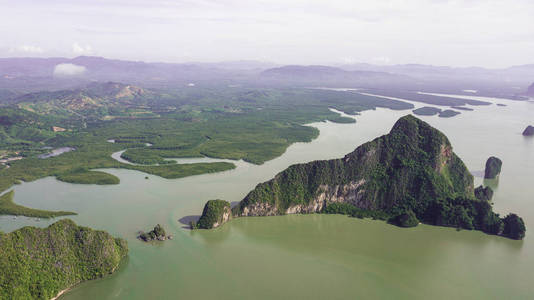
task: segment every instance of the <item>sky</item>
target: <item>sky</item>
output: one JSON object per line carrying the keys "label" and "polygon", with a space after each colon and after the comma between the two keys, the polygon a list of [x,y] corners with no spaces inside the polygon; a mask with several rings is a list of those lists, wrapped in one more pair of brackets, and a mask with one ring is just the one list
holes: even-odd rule
{"label": "sky", "polygon": [[534,63],[534,0],[289,0],[144,0],[0,0],[0,57],[74,57],[82,55],[92,55],[118,59],[169,62],[208,62],[246,60],[254,60],[286,64],[338,64],[353,63],[398,64],[413,63],[456,66],[478,66],[495,68]]}

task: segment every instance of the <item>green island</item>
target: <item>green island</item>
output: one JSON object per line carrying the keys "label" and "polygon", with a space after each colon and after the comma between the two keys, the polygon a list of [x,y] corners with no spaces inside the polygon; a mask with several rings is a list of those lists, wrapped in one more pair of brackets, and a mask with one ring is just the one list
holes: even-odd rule
{"label": "green island", "polygon": [[[453,117],[459,114],[460,114],[460,112],[453,110],[449,109],[443,110],[439,108],[433,107],[429,107],[425,106],[414,110],[413,111],[414,114],[422,116],[432,116],[437,115],[440,117],[444,118],[448,118]],[[463,108],[456,108],[459,109],[465,109]]]}
{"label": "green island", "polygon": [[120,184],[120,179],[117,177],[108,173],[103,172],[99,171],[91,171],[84,168],[80,168],[68,173],[64,173],[57,176],[56,177],[58,180],[70,183],[89,184],[105,185],[116,184]]}
{"label": "green island", "polygon": [[[318,130],[305,124],[327,120],[332,122],[349,123],[356,121],[329,110],[334,109],[350,114],[381,107],[399,110],[410,109],[414,106],[404,102],[346,92],[297,88],[233,88],[214,87],[198,89],[146,89],[126,84],[110,82],[104,83],[94,82],[83,88],[50,92],[46,91],[21,95],[0,104],[0,159],[5,161],[0,169],[0,191],[4,191],[21,181],[28,182],[52,175],[65,182],[87,184],[118,184],[118,177],[93,169],[119,168],[135,170],[169,179],[230,170],[236,166],[229,162],[178,164],[166,158],[208,157],[237,160],[241,159],[254,164],[261,164],[283,154],[289,145],[298,142],[309,142],[318,136]],[[54,149],[70,147],[76,150],[54,156],[42,156]],[[121,157],[136,164],[122,163],[112,158],[111,154],[123,150]]]}
{"label": "green island", "polygon": [[70,288],[84,281],[100,278],[114,272],[123,258],[127,255],[128,248],[125,240],[114,238],[104,231],[99,231],[77,225],[69,219],[63,219],[43,229],[27,226],[9,233],[0,233],[0,271],[0,299],[50,299]]}
{"label": "green island", "polygon": [[215,200],[210,200],[206,203],[201,216],[197,223],[191,222],[191,229],[201,228],[202,229],[210,229],[218,227],[226,222],[231,218],[232,214],[231,210],[230,203],[223,200],[217,199]]}
{"label": "green island", "polygon": [[10,191],[0,196],[0,215],[7,215],[22,216],[42,218],[52,218],[60,216],[73,215],[77,214],[73,212],[63,211],[53,211],[34,209],[15,204],[13,201],[14,191]]}
{"label": "green island", "polygon": [[232,209],[231,216],[224,216],[227,212],[218,201],[216,206],[211,202],[207,203],[197,226],[201,228],[210,228],[218,226],[232,217],[280,215],[298,213],[339,213],[359,217],[368,217],[385,220],[403,227],[414,227],[420,222],[432,225],[455,227],[459,229],[479,230],[489,234],[500,235],[514,239],[523,239],[526,230],[523,220],[515,214],[510,214],[503,218],[493,211],[489,201],[492,195],[491,189],[480,187],[475,190],[473,178],[460,158],[455,154],[449,141],[445,135],[428,124],[413,116],[407,115],[398,120],[389,133],[360,146],[353,152],[340,159],[326,160],[294,165],[281,172],[269,181],[259,184],[237,205]]}

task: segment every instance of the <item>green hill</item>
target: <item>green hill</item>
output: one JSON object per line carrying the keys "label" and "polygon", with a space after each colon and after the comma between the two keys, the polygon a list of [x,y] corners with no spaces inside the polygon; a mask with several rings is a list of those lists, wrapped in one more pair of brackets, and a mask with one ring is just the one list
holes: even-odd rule
{"label": "green hill", "polygon": [[53,224],[46,228],[25,227],[7,234],[0,233],[0,287],[0,299],[50,299],[55,296],[61,291],[84,281],[99,278],[114,272],[118,266],[122,258],[126,256],[128,251],[126,241],[112,237],[106,232],[93,230],[89,228],[78,226],[71,220],[65,219]]}
{"label": "green hill", "polygon": [[[399,119],[389,133],[361,146],[341,159],[327,160],[294,165],[278,174],[271,180],[260,184],[245,197],[233,210],[233,216],[263,216],[317,212],[344,213],[356,216],[383,219],[402,226],[409,224],[416,225],[415,219],[428,224],[480,230],[492,234],[503,234],[512,237],[503,231],[507,221],[492,211],[491,204],[486,200],[475,198],[473,177],[458,156],[453,152],[451,144],[445,135],[421,120],[409,115]],[[515,216],[516,221],[522,223],[519,217]]]}

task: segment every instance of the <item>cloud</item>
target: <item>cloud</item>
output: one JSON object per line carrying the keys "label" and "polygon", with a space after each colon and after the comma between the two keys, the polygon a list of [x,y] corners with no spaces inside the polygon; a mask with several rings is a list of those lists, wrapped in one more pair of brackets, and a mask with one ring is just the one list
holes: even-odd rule
{"label": "cloud", "polygon": [[75,42],[75,43],[72,44],[72,52],[73,52],[78,55],[84,55],[93,54],[93,50],[91,46],[90,45],[86,45],[84,46],[79,44]]}
{"label": "cloud", "polygon": [[83,74],[86,70],[87,69],[83,66],[72,64],[67,63],[63,63],[55,66],[53,74],[55,75],[53,76],[74,76]]}
{"label": "cloud", "polygon": [[43,53],[44,51],[41,47],[32,45],[21,45],[21,46],[10,48],[9,52],[14,53],[27,53],[36,54]]}

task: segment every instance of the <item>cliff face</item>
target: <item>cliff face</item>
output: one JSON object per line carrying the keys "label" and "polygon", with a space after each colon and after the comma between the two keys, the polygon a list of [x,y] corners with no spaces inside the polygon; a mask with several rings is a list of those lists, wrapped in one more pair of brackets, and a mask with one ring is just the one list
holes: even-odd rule
{"label": "cliff face", "polygon": [[500,174],[502,166],[502,161],[498,158],[493,156],[489,158],[488,159],[485,166],[485,174],[484,178],[489,179],[494,179]]}
{"label": "cliff face", "polygon": [[206,203],[201,217],[195,227],[203,229],[208,229],[215,228],[223,224],[231,219],[232,215],[230,207],[230,203],[226,201],[216,199],[218,200],[210,200]]}
{"label": "cliff face", "polygon": [[78,226],[71,220],[65,219],[57,222],[46,228],[25,227],[7,234],[0,233],[0,292],[0,299],[49,299],[57,295],[61,291],[83,281],[98,278],[114,272],[123,257],[125,257],[128,251],[126,241],[114,238],[105,232]]}
{"label": "cliff face", "polygon": [[391,211],[397,208],[406,208],[423,212],[430,203],[441,199],[461,197],[473,197],[473,178],[462,162],[453,152],[449,141],[442,133],[415,117],[405,116],[397,121],[390,133],[363,145],[341,159],[314,162],[292,166],[277,175],[273,180],[257,185],[234,210],[236,216],[258,216],[282,214],[319,212],[331,203],[349,203],[361,209]]}

